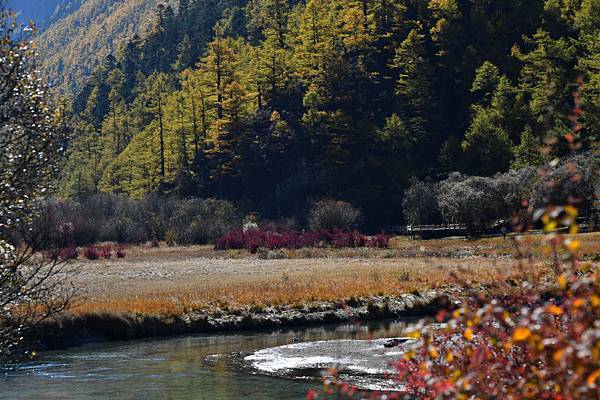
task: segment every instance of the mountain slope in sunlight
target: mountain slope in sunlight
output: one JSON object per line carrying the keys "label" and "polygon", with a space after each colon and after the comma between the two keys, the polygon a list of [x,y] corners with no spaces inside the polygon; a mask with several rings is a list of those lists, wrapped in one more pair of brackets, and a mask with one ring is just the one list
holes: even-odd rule
{"label": "mountain slope in sunlight", "polygon": [[[156,8],[159,3],[170,3],[163,0],[82,0],[82,4],[76,10],[54,21],[41,32],[38,38],[38,43],[45,73],[48,77],[51,84],[59,89],[63,93],[74,93],[91,73],[108,55],[116,52],[120,45],[137,34],[142,36],[152,28],[156,20]],[[33,0],[28,0],[27,3],[38,3]]]}

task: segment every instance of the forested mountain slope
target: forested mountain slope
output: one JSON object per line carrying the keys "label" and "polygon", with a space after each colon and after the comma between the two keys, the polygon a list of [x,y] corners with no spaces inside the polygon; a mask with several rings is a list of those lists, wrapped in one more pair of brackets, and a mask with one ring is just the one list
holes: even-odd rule
{"label": "forested mountain slope", "polygon": [[[80,198],[102,190],[139,196],[154,192],[227,198],[242,203],[269,216],[297,216],[311,199],[330,197],[347,200],[363,208],[368,220],[376,226],[400,222],[403,193],[413,177],[443,179],[452,171],[488,176],[515,167],[537,164],[545,158],[565,155],[575,138],[585,150],[595,143],[600,126],[600,0],[426,0],[249,0],[182,0],[175,8],[161,7],[153,30],[145,39],[135,38],[121,52],[105,59],[73,101],[73,137],[63,183],[63,195]],[[575,127],[571,118],[576,90],[583,114]],[[537,151],[545,143],[554,143],[552,152],[542,155]]]}
{"label": "forested mountain slope", "polygon": [[[137,34],[143,36],[155,26],[157,4],[170,2],[165,0],[73,0],[60,2],[61,4],[72,3],[68,13],[58,14],[60,18],[53,19],[40,34],[37,40],[44,65],[44,72],[50,79],[51,83],[65,93],[73,93],[79,89],[79,85],[87,80],[90,74],[102,61],[108,55],[114,53],[125,43]],[[44,0],[33,1],[27,0],[27,4],[32,3],[45,3]]]}

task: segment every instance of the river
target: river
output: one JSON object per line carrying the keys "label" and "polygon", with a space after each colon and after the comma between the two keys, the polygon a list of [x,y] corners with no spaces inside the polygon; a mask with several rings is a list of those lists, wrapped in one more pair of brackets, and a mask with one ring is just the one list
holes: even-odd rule
{"label": "river", "polygon": [[398,337],[411,321],[389,321],[369,324],[347,324],[278,331],[259,331],[230,334],[198,335],[120,343],[92,344],[64,351],[43,353],[38,359],[6,377],[0,384],[0,399],[51,399],[96,400],[100,399],[187,400],[205,399],[216,400],[251,399],[305,399],[308,389],[320,387],[319,377],[322,370],[338,366],[343,372],[343,376],[355,385],[371,389],[393,388],[396,384],[385,375],[394,370],[389,367],[390,361],[401,358],[402,348],[386,349],[382,338]]}

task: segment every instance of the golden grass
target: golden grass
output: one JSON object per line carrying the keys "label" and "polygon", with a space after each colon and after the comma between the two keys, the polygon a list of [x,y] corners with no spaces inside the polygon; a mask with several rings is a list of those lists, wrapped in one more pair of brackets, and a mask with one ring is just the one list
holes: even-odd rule
{"label": "golden grass", "polygon": [[[108,311],[113,312],[133,312],[149,314],[176,314],[194,309],[202,309],[220,307],[235,308],[246,305],[261,307],[272,305],[299,305],[308,301],[327,301],[376,295],[397,295],[417,290],[425,290],[452,286],[451,272],[465,277],[473,285],[493,283],[499,274],[508,277],[521,275],[523,271],[509,262],[496,262],[488,260],[473,260],[464,268],[459,260],[423,259],[398,262],[391,262],[381,266],[360,263],[345,266],[341,263],[314,262],[306,266],[306,271],[277,271],[277,262],[273,262],[263,273],[250,275],[225,273],[215,275],[208,279],[200,277],[173,277],[163,280],[142,281],[106,282],[111,289],[88,294],[85,301],[76,306],[73,311],[79,313]],[[535,271],[544,270],[543,266],[535,265]]]}
{"label": "golden grass", "polygon": [[[81,295],[71,310],[76,314],[99,312],[175,315],[190,311],[220,308],[230,312],[245,306],[260,308],[283,305],[300,306],[311,301],[334,301],[356,297],[367,297],[377,295],[398,295],[410,292],[454,287],[452,274],[456,274],[474,286],[493,284],[501,278],[518,278],[530,273],[539,274],[550,273],[549,263],[543,260],[534,264],[526,260],[518,261],[507,255],[515,255],[515,240],[496,238],[472,241],[455,239],[449,240],[413,241],[403,238],[394,238],[390,250],[358,249],[307,249],[287,252],[288,260],[261,260],[244,252],[215,252],[210,246],[197,246],[178,248],[129,248],[127,258],[122,260],[84,261],[79,264],[80,273],[75,282],[81,289]],[[580,252],[587,257],[597,257],[600,249],[600,234],[577,235],[582,244]],[[529,236],[518,243],[524,248],[542,255],[545,247],[542,236]]]}

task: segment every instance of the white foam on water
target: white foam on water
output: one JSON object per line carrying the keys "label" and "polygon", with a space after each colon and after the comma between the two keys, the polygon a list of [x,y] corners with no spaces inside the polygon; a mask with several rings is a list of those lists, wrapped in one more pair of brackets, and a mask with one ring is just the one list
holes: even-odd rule
{"label": "white foam on water", "polygon": [[297,378],[294,374],[303,375],[306,370],[322,371],[332,368],[338,369],[350,384],[366,390],[398,390],[399,384],[392,378],[396,372],[392,364],[400,359],[408,342],[397,347],[388,348],[384,346],[390,339],[369,340],[339,340],[298,343],[260,350],[244,358],[253,368],[263,373],[270,374],[291,376]]}

